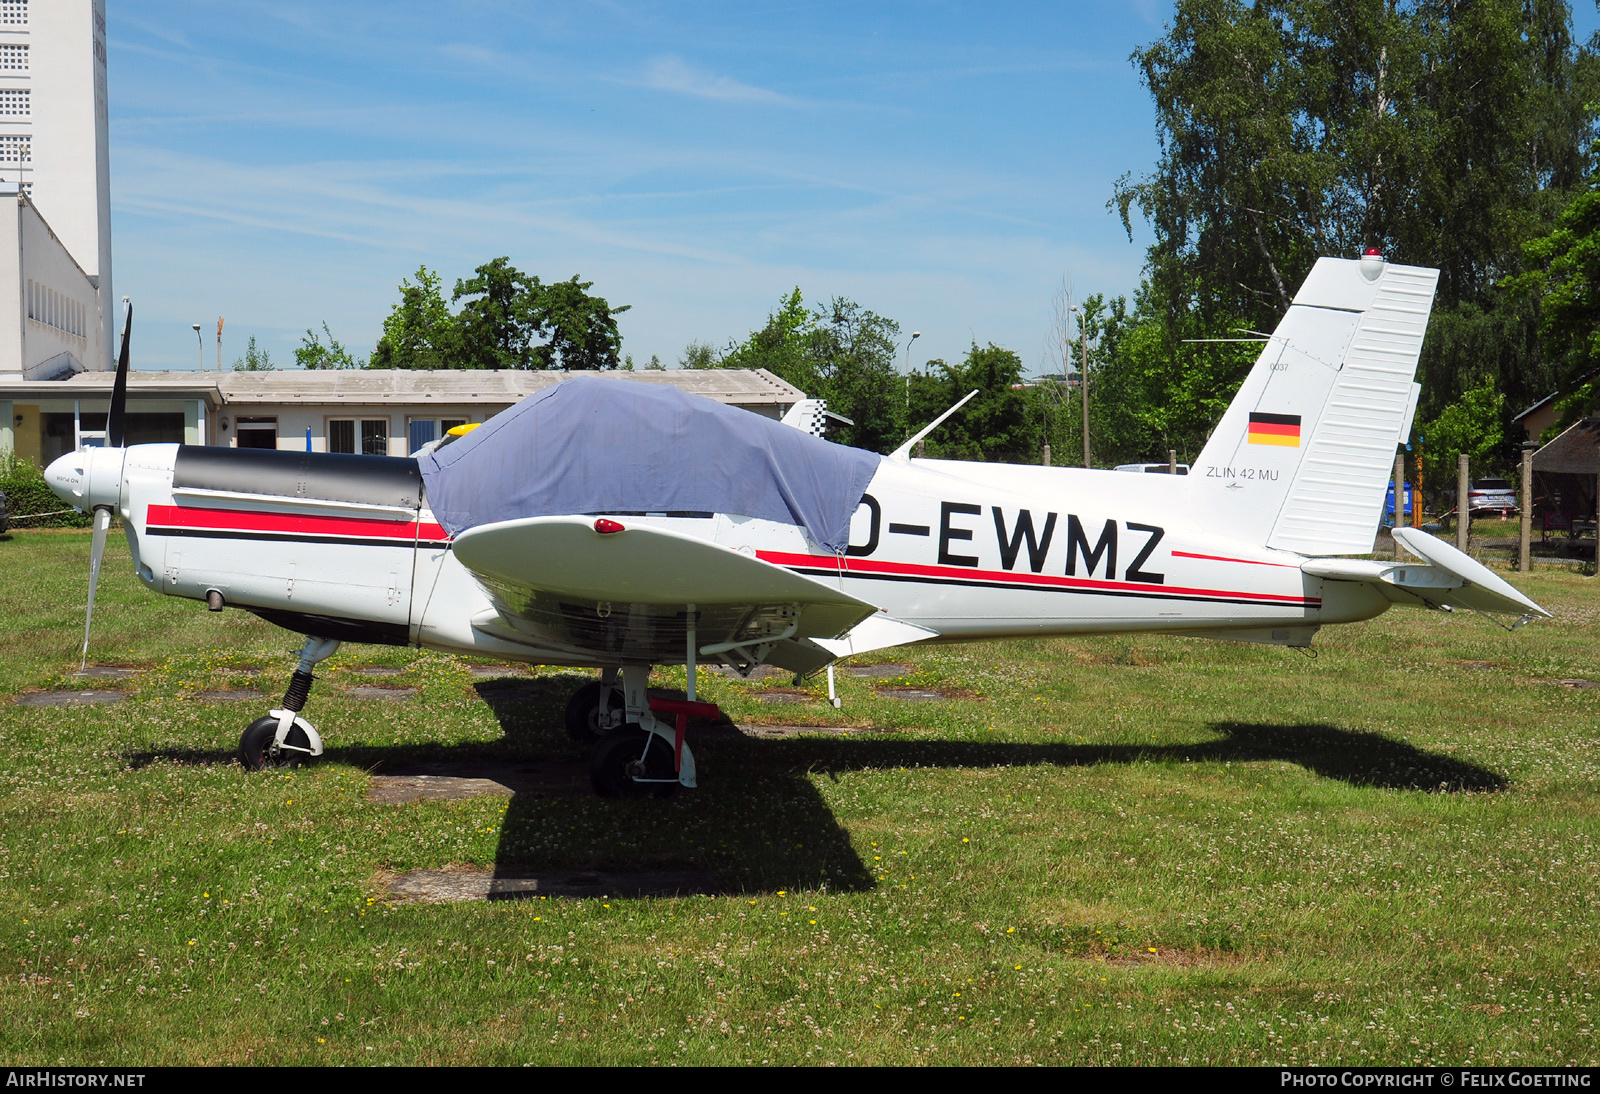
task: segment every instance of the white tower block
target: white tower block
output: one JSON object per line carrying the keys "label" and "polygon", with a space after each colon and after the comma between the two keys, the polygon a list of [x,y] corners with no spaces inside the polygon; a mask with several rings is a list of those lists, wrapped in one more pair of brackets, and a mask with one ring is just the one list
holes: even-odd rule
{"label": "white tower block", "polygon": [[[29,191],[31,200],[80,267],[97,281],[101,351],[97,359],[82,362],[89,369],[110,368],[115,347],[116,310],[112,279],[105,9],[103,0],[0,0],[0,111],[9,92],[26,92],[27,115],[20,118],[0,113],[0,179],[20,181]],[[5,134],[27,135],[26,163],[6,158]]]}

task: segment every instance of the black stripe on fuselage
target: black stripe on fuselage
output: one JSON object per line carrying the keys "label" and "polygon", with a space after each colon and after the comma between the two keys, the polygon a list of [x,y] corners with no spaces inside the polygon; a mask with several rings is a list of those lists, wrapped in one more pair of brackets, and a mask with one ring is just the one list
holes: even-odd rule
{"label": "black stripe on fuselage", "polygon": [[331,544],[390,547],[408,549],[423,547],[449,549],[453,546],[450,541],[326,536],[215,529],[201,529],[161,526],[151,526],[146,529],[146,535],[188,538],[319,544]]}

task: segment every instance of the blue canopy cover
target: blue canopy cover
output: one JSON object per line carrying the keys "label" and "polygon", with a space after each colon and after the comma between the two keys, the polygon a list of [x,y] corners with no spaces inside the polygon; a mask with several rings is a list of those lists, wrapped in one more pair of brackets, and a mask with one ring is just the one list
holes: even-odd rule
{"label": "blue canopy cover", "polygon": [[882,457],[869,452],[827,442],[773,420],[665,385],[639,383],[620,378],[576,377],[534,394],[460,439],[418,457],[432,514],[451,535],[482,525],[527,517],[632,512],[706,511],[766,519],[799,526],[827,551],[843,552],[848,544],[850,520]]}

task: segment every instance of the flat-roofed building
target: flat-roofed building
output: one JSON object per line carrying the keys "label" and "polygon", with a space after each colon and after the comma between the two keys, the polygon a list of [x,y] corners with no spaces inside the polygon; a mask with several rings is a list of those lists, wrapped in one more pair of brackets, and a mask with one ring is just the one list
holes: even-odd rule
{"label": "flat-roofed building", "polygon": [[[577,376],[601,376],[615,383],[664,383],[776,419],[804,397],[804,393],[765,370],[719,369],[584,373],[550,371],[410,370],[344,370],[210,373],[164,372],[130,374],[126,443],[167,442],[406,456],[454,425],[481,422],[535,392]],[[114,373],[81,372],[49,383],[0,377],[0,448],[43,465],[83,444],[102,444]]]}

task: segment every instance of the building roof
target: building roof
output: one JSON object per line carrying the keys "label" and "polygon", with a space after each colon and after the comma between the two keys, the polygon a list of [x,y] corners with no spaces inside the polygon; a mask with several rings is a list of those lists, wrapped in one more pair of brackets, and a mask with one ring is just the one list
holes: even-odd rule
{"label": "building roof", "polygon": [[1595,475],[1600,468],[1600,419],[1591,418],[1578,421],[1533,455],[1533,469],[1538,472]]}
{"label": "building roof", "polygon": [[[555,371],[485,370],[350,370],[245,372],[130,372],[129,395],[163,398],[205,398],[219,406],[310,404],[374,405],[423,403],[509,405],[535,392],[578,376],[597,375],[609,381],[668,385],[724,403],[746,406],[791,404],[805,397],[803,392],[766,371],[734,369],[618,371],[594,374]],[[0,399],[108,397],[115,377],[112,372],[83,372],[58,381],[34,382],[0,376]]]}

